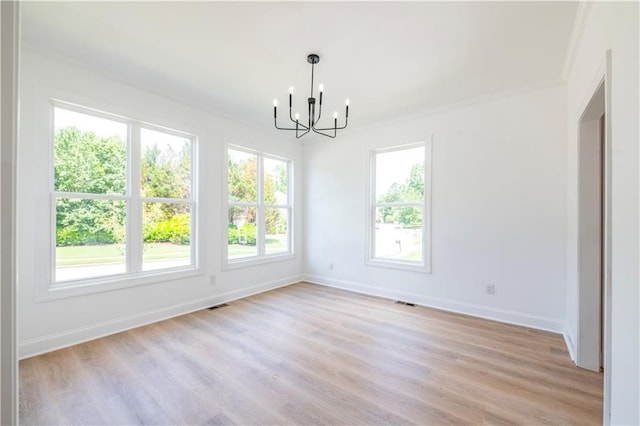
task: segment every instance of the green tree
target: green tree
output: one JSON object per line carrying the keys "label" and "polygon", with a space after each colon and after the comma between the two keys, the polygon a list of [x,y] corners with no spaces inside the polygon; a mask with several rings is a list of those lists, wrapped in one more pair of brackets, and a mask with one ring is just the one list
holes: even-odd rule
{"label": "green tree", "polygon": [[54,183],[56,191],[65,192],[74,192],[100,194],[124,194],[126,186],[126,144],[117,136],[101,138],[90,132],[82,132],[74,126],[56,130],[54,150]]}
{"label": "green tree", "polygon": [[[162,151],[157,144],[149,145],[143,144],[141,170],[141,192],[144,197],[185,199],[189,197],[191,185],[191,150],[189,142],[185,142],[177,154],[172,145],[168,146]],[[170,242],[178,244],[187,244],[190,240],[190,214],[187,203],[176,203],[148,202],[143,205],[144,212],[143,241],[148,242]]]}
{"label": "green tree", "polygon": [[[83,132],[75,127],[67,127],[56,131],[54,144],[54,188],[60,192],[95,194],[125,194],[127,185],[127,160],[126,143],[119,136],[99,137],[92,132]],[[124,242],[126,211],[124,202],[118,201],[58,197],[56,208],[56,245],[112,244]],[[143,146],[141,165],[141,192],[143,196],[150,197],[183,199],[188,198],[191,185],[191,147],[188,141],[177,151],[170,145],[162,151],[156,144]],[[143,235],[144,241],[164,241],[178,243],[189,243],[190,231],[190,213],[187,203],[172,203],[150,202],[144,204],[144,218]]]}
{"label": "green tree", "polygon": [[[385,203],[391,203],[421,201],[424,199],[424,164],[414,164],[410,170],[409,176],[405,182],[401,183],[394,182],[389,188],[386,193],[381,196],[379,201]],[[406,207],[384,207],[380,209],[381,218],[383,223],[399,223],[406,227],[416,226],[422,224],[422,213],[421,209],[417,207],[408,206]]]}
{"label": "green tree", "polygon": [[[238,156],[230,155],[228,166],[228,180],[229,202],[257,203],[257,156]],[[279,194],[286,194],[288,190],[286,162],[281,164],[276,164],[273,168],[264,172],[263,179],[262,196],[265,204],[277,204],[279,199]],[[231,229],[239,228],[238,232],[229,231],[229,244],[235,243],[237,234],[239,242],[244,243],[242,231],[245,224],[253,224],[249,232],[255,232],[256,208],[245,208],[237,206],[230,206],[228,214],[228,222]],[[265,212],[265,234],[270,235],[286,232],[286,218],[282,216],[280,209],[268,208]]]}
{"label": "green tree", "polygon": [[[237,161],[230,156],[228,164],[228,185],[229,201],[253,203],[257,201],[257,157],[253,156]],[[241,218],[246,222],[251,223],[255,223],[256,219],[256,213],[255,209],[244,209],[240,207],[229,207],[229,224],[237,225]]]}
{"label": "green tree", "polygon": [[[126,186],[126,144],[118,136],[108,137],[99,137],[91,132],[82,132],[74,126],[56,130],[54,142],[54,190],[61,192],[93,194],[124,194]],[[96,200],[67,197],[59,197],[56,202],[56,245],[71,245],[119,243],[124,242],[124,224],[126,212],[123,203],[109,200]]]}

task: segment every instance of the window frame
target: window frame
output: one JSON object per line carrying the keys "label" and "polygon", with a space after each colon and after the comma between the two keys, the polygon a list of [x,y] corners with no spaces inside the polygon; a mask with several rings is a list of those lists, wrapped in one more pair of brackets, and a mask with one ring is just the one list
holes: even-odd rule
{"label": "window frame", "polygon": [[[36,302],[101,292],[202,275],[198,253],[199,240],[198,217],[198,139],[196,135],[162,126],[50,97],[48,104],[49,110],[49,123],[47,135],[49,147],[48,154],[49,229],[48,242],[49,259],[50,265],[46,289],[36,292]],[[124,194],[97,194],[57,191],[55,187],[54,169],[55,165],[55,110],[57,108],[121,123],[127,125],[126,156],[126,182]],[[125,203],[126,216],[125,221],[125,272],[116,274],[72,280],[56,281],[56,200],[64,197],[78,199],[105,200],[121,201]],[[140,191],[141,185],[141,129],[146,129],[188,139],[191,145],[191,189],[189,198],[173,199],[143,197]],[[143,270],[143,236],[142,209],[143,203],[156,201],[188,204],[190,212],[190,265],[150,270]]]}
{"label": "window frame", "polygon": [[[223,270],[229,270],[276,262],[290,260],[296,257],[294,245],[294,190],[293,183],[294,163],[293,159],[288,157],[250,148],[242,145],[227,143],[224,148],[223,200],[223,221],[222,244]],[[249,256],[238,258],[229,259],[228,242],[228,211],[231,206],[248,207],[256,207],[256,246],[257,252],[255,256]],[[256,202],[229,202],[229,149],[257,156],[257,173]],[[280,161],[287,163],[287,205],[264,203],[264,158]],[[287,209],[288,216],[287,221],[288,252],[266,254],[265,235],[265,211],[269,208],[280,208]]]}
{"label": "window frame", "polygon": [[[369,153],[368,163],[369,175],[369,184],[366,219],[367,226],[365,251],[366,255],[365,264],[371,266],[426,273],[431,273],[431,202],[432,139],[430,135],[426,140],[407,144],[371,149]],[[376,163],[377,155],[387,153],[417,148],[424,147],[424,199],[420,202],[378,203],[376,199]],[[380,207],[394,207],[413,206],[422,207],[422,262],[393,259],[382,257],[375,257],[375,243],[376,209]]]}

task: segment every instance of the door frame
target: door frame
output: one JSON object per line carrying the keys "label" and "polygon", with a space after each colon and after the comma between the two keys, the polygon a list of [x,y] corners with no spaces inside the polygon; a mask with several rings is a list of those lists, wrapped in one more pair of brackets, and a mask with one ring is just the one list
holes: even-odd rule
{"label": "door frame", "polygon": [[[599,371],[601,366],[604,370],[603,401],[603,424],[609,424],[611,400],[611,231],[611,184],[612,168],[611,157],[612,135],[611,86],[611,68],[612,58],[611,51],[607,50],[602,71],[598,73],[583,109],[578,123],[578,210],[577,214],[578,232],[577,309],[576,366]],[[603,97],[599,101],[605,117],[604,124],[605,129],[600,161],[603,165],[601,202],[603,205],[601,211],[602,238],[600,242],[602,290],[594,288],[593,284],[581,279],[588,271],[580,267],[586,263],[581,261],[581,246],[582,242],[580,226],[584,221],[580,206],[580,187],[584,171],[580,170],[582,142],[584,141],[582,130],[593,132],[586,137],[594,139],[594,132],[600,133],[600,126],[594,126],[590,129],[581,127],[587,121],[594,121],[599,111],[589,110],[599,90],[604,90]],[[594,311],[599,319],[594,322]],[[596,140],[600,141],[601,135],[597,134]],[[599,334],[602,326],[602,342]],[[602,316],[599,314],[602,306]]]}

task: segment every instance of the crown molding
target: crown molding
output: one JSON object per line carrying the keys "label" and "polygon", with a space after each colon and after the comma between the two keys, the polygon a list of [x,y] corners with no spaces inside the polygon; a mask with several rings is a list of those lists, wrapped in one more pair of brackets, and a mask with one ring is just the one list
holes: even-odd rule
{"label": "crown molding", "polygon": [[351,129],[352,133],[363,131],[368,131],[376,128],[399,124],[399,123],[447,113],[453,111],[459,110],[479,104],[483,104],[527,93],[551,88],[564,85],[566,81],[560,78],[553,78],[527,83],[507,89],[498,90],[472,97],[446,103],[432,107],[409,111],[395,115],[394,117],[382,120],[370,119]]}

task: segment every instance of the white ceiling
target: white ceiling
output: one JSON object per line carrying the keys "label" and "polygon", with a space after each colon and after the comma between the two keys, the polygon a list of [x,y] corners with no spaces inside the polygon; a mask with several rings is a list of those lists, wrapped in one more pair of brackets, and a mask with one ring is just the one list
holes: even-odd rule
{"label": "white ceiling", "polygon": [[22,2],[22,31],[25,44],[60,54],[131,83],[195,105],[223,112],[266,128],[272,125],[272,99],[278,98],[281,106],[286,104],[289,85],[297,87],[294,102],[303,113],[309,90],[311,66],[306,61],[307,53],[317,53],[322,58],[316,68],[316,83],[324,83],[327,112],[338,109],[342,116],[345,97],[350,99],[350,127],[411,113],[495,92],[560,80],[578,2],[119,2]]}

